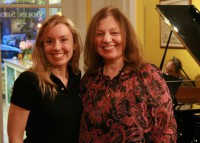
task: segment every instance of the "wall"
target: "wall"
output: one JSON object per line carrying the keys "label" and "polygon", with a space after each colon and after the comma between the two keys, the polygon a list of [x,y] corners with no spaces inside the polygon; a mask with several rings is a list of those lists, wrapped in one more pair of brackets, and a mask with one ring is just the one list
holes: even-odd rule
{"label": "wall", "polygon": [[134,20],[136,21],[135,28],[135,30],[139,38],[141,43],[143,46],[143,47],[145,46],[144,39],[145,32],[144,31],[144,22],[145,24],[144,19],[144,0],[138,0],[140,1],[136,1],[135,7],[136,11],[136,15]]}
{"label": "wall", "polygon": [[[86,14],[88,10],[87,9],[87,5],[86,7],[87,1],[88,0],[62,0],[62,11],[63,15],[64,15],[70,18],[74,23],[78,29],[80,33],[83,44],[84,44],[85,34],[86,36],[87,22],[87,18]],[[80,60],[80,68],[83,74],[84,71],[83,68],[84,65],[83,60],[83,55],[81,55]]]}
{"label": "wall", "polygon": [[198,9],[200,10],[200,0],[191,0],[193,5],[195,5],[197,8]]}
{"label": "wall", "polygon": [[[155,8],[158,3],[159,5],[159,0],[143,0],[143,3],[141,2],[136,5],[141,8],[143,4],[143,12],[142,12],[138,10],[137,13],[142,15],[141,17],[144,16],[144,20],[138,20],[139,18],[136,19],[140,22],[136,25],[143,25],[143,21],[144,22],[144,26],[143,31],[141,27],[138,31],[140,36],[139,37],[142,42],[143,40],[145,59],[149,62],[156,64],[154,65],[160,66],[160,62],[161,62],[164,51],[165,50],[160,48],[160,25],[159,21],[160,17],[158,13]],[[191,79],[199,78],[200,74],[200,66],[196,63],[192,57],[186,49],[168,49],[165,60],[165,62],[170,59],[174,56],[178,58],[182,61],[183,67],[183,68],[188,75]],[[198,1],[200,7],[199,0],[193,0],[193,3]],[[144,15],[143,15],[140,13],[144,13]],[[141,16],[139,14],[138,17],[140,17]]]}

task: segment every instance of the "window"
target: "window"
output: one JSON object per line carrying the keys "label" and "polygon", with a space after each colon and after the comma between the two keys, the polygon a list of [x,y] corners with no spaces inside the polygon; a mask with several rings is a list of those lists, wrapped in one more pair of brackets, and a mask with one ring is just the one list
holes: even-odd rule
{"label": "window", "polygon": [[19,48],[19,44],[21,40],[26,40],[28,34],[29,38],[30,38],[34,40],[36,37],[39,26],[45,19],[51,15],[56,14],[62,14],[62,9],[61,0],[0,0],[0,44],[1,50],[2,56],[1,54],[2,59],[5,58],[11,58],[16,55],[20,52]]}

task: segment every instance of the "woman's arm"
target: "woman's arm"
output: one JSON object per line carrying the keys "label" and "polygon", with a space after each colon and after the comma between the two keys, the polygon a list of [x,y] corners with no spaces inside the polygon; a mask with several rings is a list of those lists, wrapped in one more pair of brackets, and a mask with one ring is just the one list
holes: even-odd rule
{"label": "woman's arm", "polygon": [[143,69],[142,74],[143,80],[143,84],[146,90],[148,97],[147,96],[148,100],[146,98],[147,104],[148,106],[149,104],[152,108],[152,116],[154,119],[154,127],[152,131],[151,138],[154,142],[155,143],[160,143],[158,142],[167,143],[176,143],[177,137],[177,126],[175,118],[173,109],[173,105],[171,95],[168,87],[162,76],[161,72],[156,66],[152,65],[148,65]]}
{"label": "woman's arm", "polygon": [[23,141],[24,133],[28,118],[30,111],[15,105],[11,103],[10,105],[8,117],[8,125],[7,127],[9,143],[23,143]]}

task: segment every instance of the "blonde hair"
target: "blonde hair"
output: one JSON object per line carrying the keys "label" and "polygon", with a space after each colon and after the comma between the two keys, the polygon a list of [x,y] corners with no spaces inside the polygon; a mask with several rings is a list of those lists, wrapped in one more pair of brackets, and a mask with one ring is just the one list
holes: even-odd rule
{"label": "blonde hair", "polygon": [[96,30],[100,21],[101,20],[109,16],[113,16],[117,23],[118,23],[123,34],[123,38],[125,49],[125,53],[124,57],[125,61],[129,67],[129,68],[133,70],[139,68],[143,62],[142,51],[142,47],[138,39],[133,27],[130,22],[124,14],[117,8],[110,6],[101,9],[95,14],[90,22],[87,32],[86,37],[84,48],[84,61],[85,65],[84,69],[87,71],[92,72],[96,70],[100,65],[103,61],[102,57],[97,53],[96,49],[95,38]]}
{"label": "blonde hair", "polygon": [[83,46],[81,40],[80,35],[77,29],[74,25],[72,21],[64,16],[57,15],[53,15],[46,19],[42,24],[41,28],[40,28],[36,38],[36,40],[33,51],[33,65],[29,70],[37,74],[39,81],[39,86],[42,92],[42,94],[50,93],[50,97],[53,98],[57,95],[56,86],[51,79],[50,76],[53,68],[51,64],[47,59],[44,52],[44,39],[47,37],[45,37],[51,29],[53,27],[61,23],[66,25],[70,30],[73,36],[74,44],[76,48],[74,52],[72,57],[68,63],[70,66],[74,74],[79,74],[80,70],[79,69],[79,65],[80,53]]}

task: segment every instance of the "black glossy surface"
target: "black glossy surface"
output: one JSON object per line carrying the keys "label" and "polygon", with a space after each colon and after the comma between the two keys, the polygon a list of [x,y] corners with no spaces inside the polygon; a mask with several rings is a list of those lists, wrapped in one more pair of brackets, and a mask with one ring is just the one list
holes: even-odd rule
{"label": "black glossy surface", "polygon": [[[157,4],[156,9],[161,16],[162,17],[168,19],[169,21],[168,25],[180,41],[185,47],[199,65],[200,67],[200,14],[198,9],[193,5],[158,5]],[[178,30],[178,33],[177,30],[176,32],[174,28],[175,26]]]}

